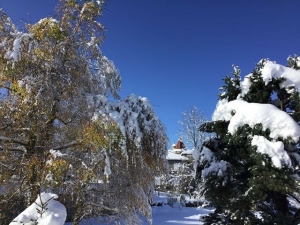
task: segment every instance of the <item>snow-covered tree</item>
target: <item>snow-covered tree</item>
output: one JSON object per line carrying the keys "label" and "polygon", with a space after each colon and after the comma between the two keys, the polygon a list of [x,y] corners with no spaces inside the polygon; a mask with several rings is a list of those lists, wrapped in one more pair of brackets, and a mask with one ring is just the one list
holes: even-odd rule
{"label": "snow-covered tree", "polygon": [[207,122],[208,120],[199,109],[195,106],[194,106],[189,109],[184,111],[181,113],[182,119],[178,121],[181,126],[181,127],[178,132],[179,134],[180,139],[185,143],[188,148],[193,149],[198,149],[207,136],[207,133],[203,131],[199,131],[199,127]]}
{"label": "snow-covered tree", "polygon": [[176,171],[170,171],[169,177],[170,177],[169,183],[172,191],[177,194],[188,194],[190,190],[190,184],[192,183],[193,177],[192,163],[191,163],[186,162],[179,165]]}
{"label": "snow-covered tree", "polygon": [[[198,162],[196,177],[199,183],[203,195],[215,205],[217,209],[215,213],[206,219],[207,225],[222,219],[225,224],[296,224],[297,220],[290,211],[287,197],[296,198],[295,193],[299,192],[299,174],[300,152],[297,146],[300,134],[299,117],[300,72],[297,71],[298,57],[293,58],[289,57],[288,61],[292,67],[286,67],[267,60],[261,60],[253,71],[241,81],[239,68],[234,66],[233,76],[224,78],[225,84],[222,88],[223,92],[219,96],[219,100],[213,115],[213,121],[202,126],[200,130],[215,133],[215,137],[208,139],[204,142]],[[224,213],[222,218],[218,218],[220,213]]]}
{"label": "snow-covered tree", "polygon": [[[181,113],[182,119],[178,121],[181,126],[178,132],[181,140],[186,144],[188,149],[194,150],[193,157],[199,155],[200,149],[204,140],[208,137],[208,133],[199,129],[200,126],[204,126],[208,121],[208,120],[200,110],[196,106],[192,106],[192,107],[186,110]],[[180,185],[178,186],[181,193],[185,193],[189,192],[194,191],[194,185],[191,186],[192,183],[194,183],[194,177],[195,171],[191,168],[193,168],[194,161],[190,160],[187,165],[181,168],[181,170],[176,176],[179,181]]]}
{"label": "snow-covered tree", "polygon": [[138,223],[138,212],[150,217],[151,212],[148,202],[155,175],[164,171],[167,146],[167,138],[164,126],[156,116],[148,99],[132,95],[121,101],[118,92],[121,87],[121,78],[114,64],[104,56],[100,50],[100,46],[104,37],[104,27],[99,21],[106,1],[86,0],[59,0],[57,18],[44,18],[35,24],[27,25],[27,30],[22,32],[18,30],[11,20],[4,12],[0,10],[0,182],[0,221],[7,224],[27,206],[33,203],[37,195],[44,189],[59,194],[60,200],[67,208],[75,225],[85,216],[114,215],[116,219],[122,219],[130,224]]}

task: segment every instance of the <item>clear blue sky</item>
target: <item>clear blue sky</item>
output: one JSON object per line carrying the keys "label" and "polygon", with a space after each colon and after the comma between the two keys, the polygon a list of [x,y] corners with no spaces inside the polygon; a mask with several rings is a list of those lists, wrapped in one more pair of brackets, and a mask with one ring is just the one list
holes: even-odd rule
{"label": "clear blue sky", "polygon": [[[148,98],[153,105],[158,116],[164,124],[167,130],[171,144],[178,139],[177,133],[179,126],[178,121],[181,117],[181,112],[192,106],[197,106],[210,119],[217,102],[218,88],[223,84],[222,78],[230,73],[232,64],[238,65],[241,69],[243,76],[251,72],[257,62],[262,58],[268,58],[285,65],[287,56],[295,54],[300,55],[300,0],[277,0],[269,1],[253,0],[249,1],[237,0],[147,0],[109,0],[107,8],[101,21],[107,29],[107,36],[102,46],[103,54],[113,61],[121,73],[123,83],[122,98],[132,93]],[[21,24],[20,19],[33,23],[44,17],[53,14],[56,0],[0,0],[0,5],[12,18],[15,23]]]}

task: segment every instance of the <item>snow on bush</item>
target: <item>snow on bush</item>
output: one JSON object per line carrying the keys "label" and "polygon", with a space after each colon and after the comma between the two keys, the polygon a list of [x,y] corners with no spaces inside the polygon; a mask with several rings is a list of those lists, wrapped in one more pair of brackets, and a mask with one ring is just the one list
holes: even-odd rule
{"label": "snow on bush", "polygon": [[62,225],[65,223],[67,212],[66,214],[66,209],[64,205],[54,199],[59,197],[55,194],[42,192],[38,197],[34,203],[32,204],[14,219],[9,225]]}

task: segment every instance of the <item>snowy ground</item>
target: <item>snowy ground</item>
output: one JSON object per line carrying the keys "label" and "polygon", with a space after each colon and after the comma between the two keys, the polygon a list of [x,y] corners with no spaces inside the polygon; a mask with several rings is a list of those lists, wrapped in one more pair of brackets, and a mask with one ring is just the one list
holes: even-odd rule
{"label": "snowy ground", "polygon": [[153,207],[153,223],[154,225],[173,224],[198,224],[196,225],[203,224],[203,223],[199,221],[199,217],[202,215],[206,215],[214,210],[210,209],[204,209],[200,207],[196,208],[187,207],[183,207],[182,209],[177,208],[173,208],[169,206],[164,206],[162,207]]}
{"label": "snowy ground", "polygon": [[[161,206],[156,206],[152,207],[153,219],[153,225],[162,225],[183,224],[181,225],[188,224],[195,224],[199,225],[204,224],[198,220],[201,215],[206,215],[213,212],[214,208],[204,208],[200,207],[196,208],[192,207],[181,207],[179,203],[175,203],[173,207],[166,205],[167,201],[167,194],[161,192],[160,196],[155,195],[154,201],[162,203],[164,204]],[[107,225],[107,223],[94,220],[90,220],[81,223],[80,225]],[[67,223],[64,225],[72,225],[72,223]],[[186,196],[186,199],[189,200],[189,197]],[[145,222],[141,224],[149,224]]]}
{"label": "snowy ground", "polygon": [[[201,200],[190,199],[188,195],[185,196],[185,200],[186,204],[196,203],[202,205],[198,207],[185,207],[180,204],[179,197],[171,196],[171,197],[166,193],[156,193],[154,197],[154,205],[152,209],[153,218],[152,216],[153,224],[155,225],[190,224],[196,224],[200,225],[204,223],[198,220],[203,216],[213,212],[214,208],[208,206],[207,202],[205,200],[199,201]],[[28,224],[32,224],[31,220],[37,220],[38,224],[45,225],[61,225],[65,221],[66,215],[66,209],[62,204],[54,200],[58,196],[50,193],[42,193],[37,199],[35,204],[33,204],[24,211],[17,217],[14,220],[10,225],[19,225]],[[107,225],[112,223],[103,222],[103,218],[94,218],[86,221],[82,221],[79,225]],[[288,198],[290,203],[291,209],[299,209],[300,207],[299,202],[292,198]],[[145,218],[141,218],[141,225],[148,225]],[[70,221],[69,223],[65,223],[65,225],[73,225]],[[119,225],[127,225],[123,223],[119,223]],[[256,216],[260,216],[259,211]],[[42,211],[42,217],[39,215]]]}
{"label": "snowy ground", "polygon": [[[204,224],[199,221],[199,217],[202,215],[206,215],[214,211],[213,210],[212,208],[205,208],[205,209],[201,207],[196,208],[192,207],[181,207],[179,203],[175,203],[173,207],[169,206],[170,205],[156,206],[152,207],[153,219],[153,223],[154,225],[173,224]],[[158,196],[156,195],[154,199],[155,202],[162,202],[166,203],[167,201],[167,194],[163,193]],[[188,195],[185,196],[185,197],[187,201],[194,201],[189,199]]]}

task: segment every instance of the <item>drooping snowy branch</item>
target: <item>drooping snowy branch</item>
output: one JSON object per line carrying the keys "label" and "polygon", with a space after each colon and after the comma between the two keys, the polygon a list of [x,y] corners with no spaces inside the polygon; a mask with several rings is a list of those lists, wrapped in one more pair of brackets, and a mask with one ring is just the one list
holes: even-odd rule
{"label": "drooping snowy branch", "polygon": [[254,146],[257,146],[257,152],[264,154],[267,154],[271,159],[274,166],[278,168],[281,168],[285,166],[290,167],[292,165],[290,157],[284,149],[284,144],[281,142],[272,142],[268,141],[265,137],[255,135],[252,140],[251,144]]}
{"label": "drooping snowy branch", "polygon": [[238,128],[243,126],[247,123],[250,127],[254,127],[257,124],[262,124],[263,130],[270,129],[270,138],[276,139],[280,137],[286,138],[290,137],[296,142],[298,141],[300,134],[300,127],[287,113],[280,110],[271,104],[267,104],[249,103],[242,100],[236,100],[228,102],[226,99],[219,101],[213,115],[213,121],[224,120],[229,122],[228,130],[232,135],[236,132]]}

